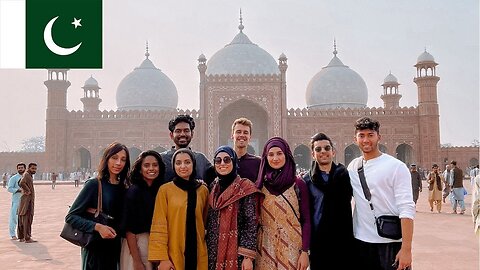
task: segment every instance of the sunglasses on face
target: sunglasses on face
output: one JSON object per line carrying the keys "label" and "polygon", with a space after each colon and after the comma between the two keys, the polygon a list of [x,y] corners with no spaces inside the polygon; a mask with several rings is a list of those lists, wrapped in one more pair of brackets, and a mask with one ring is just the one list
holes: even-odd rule
{"label": "sunglasses on face", "polygon": [[332,147],[329,145],[328,145],[324,147],[319,146],[314,148],[314,151],[317,152],[321,152],[322,148],[323,149],[328,152],[328,151],[332,150]]}
{"label": "sunglasses on face", "polygon": [[223,159],[221,157],[217,157],[214,159],[214,163],[217,165],[220,165],[222,163],[222,159],[224,163],[225,164],[229,164],[233,161],[232,160],[230,156],[226,156],[224,157],[223,158]]}

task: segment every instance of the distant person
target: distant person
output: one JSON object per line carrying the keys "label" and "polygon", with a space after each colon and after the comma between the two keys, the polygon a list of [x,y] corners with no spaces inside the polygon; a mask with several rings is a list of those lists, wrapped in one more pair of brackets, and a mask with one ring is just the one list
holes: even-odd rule
{"label": "distant person", "polygon": [[430,212],[433,212],[434,204],[436,207],[436,209],[439,214],[441,212],[442,204],[442,193],[443,187],[442,185],[444,181],[443,176],[440,172],[439,174],[438,166],[437,164],[433,164],[432,166],[432,170],[429,174],[427,178],[428,187],[429,191],[428,201],[430,206]]}
{"label": "distant person", "polygon": [[474,185],[474,179],[479,173],[479,165],[475,165],[470,171],[469,174],[471,181],[472,188]]}
{"label": "distant person", "polygon": [[2,176],[2,187],[5,188],[6,188],[8,179],[9,178],[8,173],[5,172]]}
{"label": "distant person", "polygon": [[51,177],[52,185],[52,189],[55,189],[56,185],[57,178],[57,174],[54,172],[52,172]]}
{"label": "distant person", "polygon": [[[172,180],[175,175],[172,165],[172,157],[176,150],[182,148],[186,148],[190,149],[190,144],[194,134],[195,123],[193,118],[189,115],[179,115],[169,121],[168,127],[170,131],[170,137],[175,145],[169,150],[161,153],[162,158],[166,168],[165,175],[165,181],[168,182]],[[215,176],[215,172],[211,163],[203,153],[193,151],[196,162],[196,176],[204,181],[208,184],[212,182]]]}
{"label": "distant person", "polygon": [[328,136],[323,133],[317,133],[311,139],[310,144],[313,161],[311,170],[303,176],[309,191],[312,223],[312,234],[310,244],[310,268],[315,270],[330,269],[350,269],[354,267],[354,263],[350,258],[340,261],[338,259],[339,254],[347,254],[351,256],[353,243],[352,205],[351,204],[353,193],[348,171],[343,164],[333,162],[336,153],[331,140]]}
{"label": "distant person", "polygon": [[[348,167],[353,190],[355,205],[353,215],[354,233],[356,242],[352,256],[356,256],[355,263],[355,268],[365,270],[375,269],[390,270],[408,269],[412,264],[412,244],[415,210],[415,206],[412,195],[412,189],[410,172],[405,164],[399,160],[379,150],[380,132],[380,123],[376,120],[366,117],[362,117],[355,122],[355,142],[362,152],[362,156],[354,159]],[[397,240],[381,237],[377,232],[375,216],[387,215],[400,216],[402,238]],[[371,193],[371,201],[367,200],[361,184],[358,170],[362,165],[365,178]],[[374,206],[374,210],[372,210],[370,203]]]}
{"label": "distant person", "polygon": [[122,244],[122,248],[120,262],[120,270],[135,270],[139,269],[150,270],[154,267],[152,263],[148,261],[148,244],[154,209],[156,196],[160,187],[164,182],[164,178],[165,166],[160,155],[155,151],[149,150],[141,153],[132,166],[132,170],[130,171],[128,181],[132,185],[126,190],[124,212],[122,225],[122,229],[126,234]]}
{"label": "distant person", "polygon": [[463,177],[464,179],[463,171],[459,168],[457,166],[457,162],[453,160],[451,162],[453,174],[453,183],[451,187],[454,199],[453,204],[453,211],[452,213],[456,214],[457,212],[457,204],[460,208],[460,212],[458,213],[464,215],[465,211],[464,195]]}
{"label": "distant person", "polygon": [[16,235],[17,230],[18,218],[18,213],[17,215],[18,208],[22,194],[22,190],[19,185],[19,181],[24,173],[26,168],[25,163],[18,163],[16,167],[18,173],[12,176],[11,176],[8,182],[8,186],[7,191],[12,193],[12,199],[10,212],[9,223],[9,232],[11,240],[16,240],[18,239]]}
{"label": "distant person", "polygon": [[419,197],[419,193],[422,192],[422,182],[420,174],[417,170],[416,164],[411,164],[410,166],[410,170],[412,185],[412,189],[413,201],[414,201],[416,205]]}
{"label": "distant person", "polygon": [[450,196],[450,199],[450,200],[453,206],[453,194],[451,197],[450,195],[451,193],[451,187],[453,183],[453,174],[451,168],[452,167],[448,164],[447,164],[443,173],[444,183],[444,187],[442,195],[443,204],[444,203],[446,202],[446,198]]}
{"label": "distant person", "polygon": [[[474,226],[474,232],[479,240],[479,245],[480,243],[480,175],[477,175],[474,179],[474,185],[472,191],[472,211],[471,209]],[[480,260],[479,263],[480,265]]]}
{"label": "distant person", "polygon": [[196,177],[196,161],[194,153],[190,150],[185,148],[180,148],[173,154],[171,163],[174,176],[171,181],[161,186],[156,197],[148,250],[148,260],[159,264],[158,270],[206,270],[208,265],[208,260],[207,249],[205,239],[205,223],[208,207],[208,188]]}
{"label": "distant person", "polygon": [[[117,142],[113,142],[104,151],[98,167],[97,177],[87,180],[75,200],[65,218],[65,222],[69,223],[75,228],[88,232],[94,233],[97,238],[92,244],[85,248],[81,248],[81,269],[84,270],[115,270],[119,268],[119,264],[121,248],[121,238],[119,232],[123,212],[125,188],[125,182],[130,166],[129,152],[126,146]],[[102,212],[112,217],[107,220],[107,224],[96,223],[86,211],[90,208],[97,209],[98,191],[98,181],[100,181],[102,190]]]}
{"label": "distant person", "polygon": [[261,160],[259,156],[254,155],[247,152],[251,137],[253,124],[249,119],[241,117],[235,120],[232,125],[232,133],[231,137],[233,141],[234,149],[238,158],[238,173],[240,177],[249,179],[254,182],[255,182],[258,175],[259,168]]}
{"label": "distant person", "polygon": [[294,270],[305,270],[309,265],[309,260],[311,232],[311,221],[308,189],[304,181],[296,175],[295,162],[288,143],[281,137],[273,137],[268,140],[264,146],[259,173],[256,184],[265,196],[260,205],[260,218],[259,245],[255,265],[256,270],[278,270],[283,269]]}
{"label": "distant person", "polygon": [[19,182],[19,186],[21,187],[22,193],[18,210],[18,223],[17,234],[20,242],[31,243],[38,242],[31,238],[31,229],[33,221],[34,212],[35,190],[34,191],[33,176],[37,170],[37,164],[32,162],[28,164],[27,170],[22,176]]}
{"label": "distant person", "polygon": [[79,185],[81,174],[80,172],[75,172],[73,173],[74,181],[74,187],[79,187]]}

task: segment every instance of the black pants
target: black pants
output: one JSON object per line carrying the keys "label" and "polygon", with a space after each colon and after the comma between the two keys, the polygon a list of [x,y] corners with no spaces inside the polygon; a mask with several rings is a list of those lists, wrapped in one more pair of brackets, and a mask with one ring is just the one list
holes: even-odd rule
{"label": "black pants", "polygon": [[401,247],[402,242],[378,243],[370,243],[355,239],[355,248],[354,254],[357,254],[356,259],[355,267],[358,269],[379,270],[396,270],[396,267],[391,266],[395,262],[395,258]]}

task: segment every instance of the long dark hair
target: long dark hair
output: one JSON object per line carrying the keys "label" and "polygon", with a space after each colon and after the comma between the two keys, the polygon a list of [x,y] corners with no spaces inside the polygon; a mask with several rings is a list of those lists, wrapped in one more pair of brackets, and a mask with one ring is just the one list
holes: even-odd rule
{"label": "long dark hair", "polygon": [[123,169],[119,174],[119,180],[121,184],[125,184],[125,180],[127,176],[128,172],[130,168],[130,161],[128,148],[125,145],[118,142],[112,142],[105,150],[97,170],[98,174],[97,179],[100,180],[108,181],[110,176],[108,166],[108,160],[114,155],[123,150],[125,150],[126,154],[126,161],[125,165]]}
{"label": "long dark hair", "polygon": [[143,177],[141,172],[142,164],[146,157],[153,156],[157,160],[159,167],[159,174],[156,179],[153,180],[152,186],[159,186],[163,183],[165,170],[165,165],[159,153],[153,150],[148,150],[141,153],[133,164],[131,169],[128,175],[128,185],[141,184],[144,182]]}

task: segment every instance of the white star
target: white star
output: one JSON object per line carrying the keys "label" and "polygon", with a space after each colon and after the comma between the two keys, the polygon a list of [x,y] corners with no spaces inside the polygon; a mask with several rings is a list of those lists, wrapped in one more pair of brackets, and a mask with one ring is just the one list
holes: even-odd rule
{"label": "white star", "polygon": [[70,24],[73,24],[75,27],[75,29],[80,26],[82,26],[80,22],[81,22],[82,19],[80,19],[74,18],[74,21]]}

